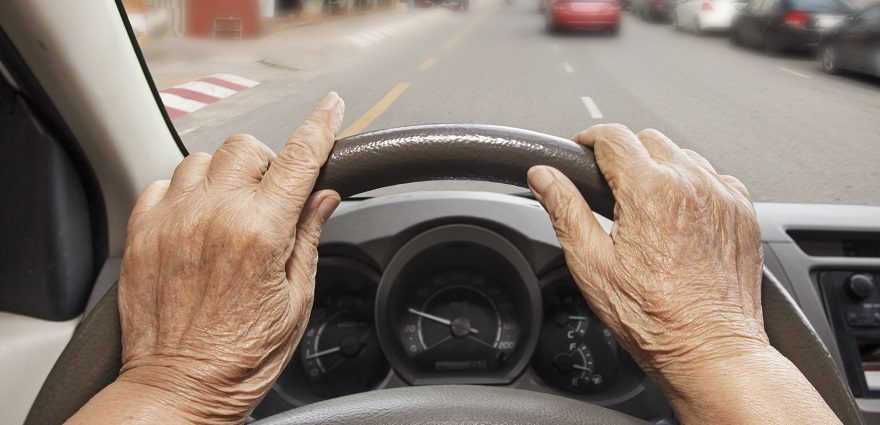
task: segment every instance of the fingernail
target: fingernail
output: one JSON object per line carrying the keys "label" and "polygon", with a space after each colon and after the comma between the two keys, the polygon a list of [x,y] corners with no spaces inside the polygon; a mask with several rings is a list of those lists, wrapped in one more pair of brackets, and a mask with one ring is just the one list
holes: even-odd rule
{"label": "fingernail", "polygon": [[325,111],[330,111],[334,109],[341,100],[338,95],[335,91],[331,91],[320,101],[316,107],[316,110]]}
{"label": "fingernail", "polygon": [[334,193],[329,194],[322,199],[321,200],[317,208],[317,214],[321,219],[322,222],[326,222],[330,217],[333,213],[339,204],[341,200],[338,194]]}
{"label": "fingernail", "polygon": [[545,166],[536,166],[529,169],[528,174],[528,183],[539,195],[543,195],[549,188],[552,184],[555,178],[551,170]]}
{"label": "fingernail", "polygon": [[335,135],[339,133],[343,120],[344,115],[345,105],[344,101],[340,97],[331,114],[329,124]]}

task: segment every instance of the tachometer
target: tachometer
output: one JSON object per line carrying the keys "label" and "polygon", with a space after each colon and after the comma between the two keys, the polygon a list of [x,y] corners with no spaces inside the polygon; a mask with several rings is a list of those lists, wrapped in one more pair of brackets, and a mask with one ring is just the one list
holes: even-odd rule
{"label": "tachometer", "polygon": [[352,260],[343,258],[328,257],[320,259],[316,279],[316,292],[312,310],[308,323],[293,359],[280,377],[275,388],[284,399],[296,406],[320,400],[374,389],[389,377],[390,368],[378,341],[374,318],[375,298],[379,276],[367,266]]}
{"label": "tachometer", "polygon": [[300,344],[299,356],[309,380],[313,382],[317,395],[324,397],[333,397],[368,390],[377,384],[387,373],[387,364],[375,334],[372,317],[373,302],[371,297],[365,297],[361,294],[354,292],[330,298],[323,304],[314,308],[306,331]]}
{"label": "tachometer", "polygon": [[519,325],[514,315],[515,307],[506,292],[494,281],[478,273],[470,271],[450,271],[433,276],[419,286],[405,302],[406,312],[400,323],[400,338],[406,352],[422,369],[437,371],[479,371],[496,369],[504,365],[517,345],[519,334]]}

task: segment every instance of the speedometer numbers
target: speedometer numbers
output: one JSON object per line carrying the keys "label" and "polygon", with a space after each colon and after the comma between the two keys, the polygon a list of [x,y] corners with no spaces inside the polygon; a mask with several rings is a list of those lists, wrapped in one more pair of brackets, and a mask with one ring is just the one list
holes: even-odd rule
{"label": "speedometer numbers", "polygon": [[405,352],[421,369],[434,372],[453,371],[463,372],[495,370],[504,366],[517,346],[520,330],[514,313],[515,307],[505,291],[494,281],[482,275],[467,271],[452,271],[435,275],[420,285],[406,300],[400,323],[399,336]]}
{"label": "speedometer numbers", "polygon": [[544,293],[544,317],[540,339],[533,363],[535,370],[545,382],[565,391],[580,394],[594,392],[607,386],[618,365],[618,346],[611,333],[592,313],[583,297],[576,289],[560,288],[547,288]]}

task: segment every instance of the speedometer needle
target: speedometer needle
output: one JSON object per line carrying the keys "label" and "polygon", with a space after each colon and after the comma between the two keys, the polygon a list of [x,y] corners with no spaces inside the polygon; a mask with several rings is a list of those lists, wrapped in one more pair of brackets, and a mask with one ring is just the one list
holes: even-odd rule
{"label": "speedometer needle", "polygon": [[[407,309],[411,313],[422,317],[450,327],[452,326],[452,322],[450,320],[411,308]],[[478,334],[479,332],[478,330],[470,326],[467,331],[473,334]]]}
{"label": "speedometer needle", "polygon": [[313,353],[306,356],[307,361],[308,360],[335,353],[340,351],[341,347],[340,346],[336,346],[336,347],[329,348],[324,350]]}

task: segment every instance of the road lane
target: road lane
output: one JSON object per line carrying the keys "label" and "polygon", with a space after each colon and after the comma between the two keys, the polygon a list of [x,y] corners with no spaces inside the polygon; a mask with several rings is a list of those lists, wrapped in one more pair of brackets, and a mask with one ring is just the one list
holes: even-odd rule
{"label": "road lane", "polygon": [[[636,130],[652,127],[661,130],[683,146],[694,149],[712,161],[721,172],[736,175],[748,185],[758,201],[880,204],[880,193],[875,188],[880,181],[878,144],[880,137],[880,91],[877,86],[822,74],[813,60],[795,57],[771,57],[758,52],[731,46],[724,37],[698,37],[673,31],[668,25],[641,22],[626,15],[621,36],[616,38],[598,34],[565,34],[553,37],[545,33],[540,15],[523,3],[500,9],[475,30],[470,41],[435,65],[431,74],[414,80],[409,94],[370,127],[377,128],[421,122],[476,122],[512,125],[565,136],[599,122],[621,122]],[[599,114],[584,113],[583,97],[590,98]],[[567,62],[576,72],[560,73]],[[778,70],[781,66],[812,78]]]}
{"label": "road lane", "polygon": [[[357,129],[367,130],[423,123],[459,122],[509,125],[565,136],[599,122],[620,122],[636,130],[650,127],[659,129],[681,145],[702,153],[722,172],[742,178],[758,201],[880,204],[880,152],[880,84],[872,80],[824,75],[814,60],[793,56],[774,57],[730,45],[724,37],[698,37],[672,31],[670,25],[647,23],[625,16],[620,37],[577,33],[548,35],[532,1],[521,1],[507,7],[494,0],[481,0],[470,13],[451,14],[438,23],[374,48],[370,54],[329,69],[309,81],[277,80],[233,97],[214,121],[188,137],[208,150],[231,131],[251,132],[277,147],[321,94],[331,89],[339,90],[348,105],[346,127],[356,122],[399,83],[411,84]],[[230,115],[237,103],[257,102],[260,106],[240,116]],[[416,188],[488,187],[474,184],[428,183]],[[282,111],[288,122],[267,111]],[[203,113],[199,110],[186,119],[195,120]]]}

